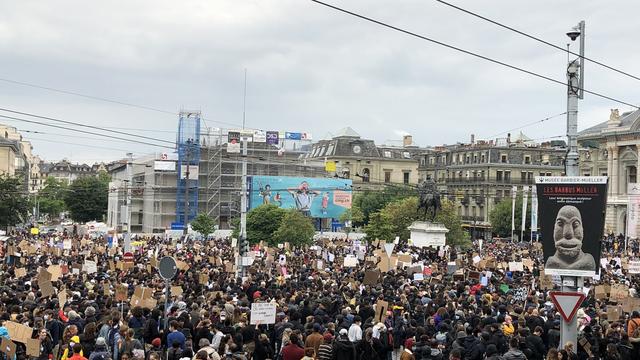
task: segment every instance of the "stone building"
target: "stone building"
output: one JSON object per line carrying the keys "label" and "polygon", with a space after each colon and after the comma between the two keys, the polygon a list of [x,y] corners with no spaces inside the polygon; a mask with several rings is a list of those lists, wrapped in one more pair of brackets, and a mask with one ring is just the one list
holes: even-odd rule
{"label": "stone building", "polygon": [[475,140],[472,135],[470,143],[437,147],[424,153],[420,161],[421,177],[435,180],[440,190],[451,200],[456,202],[459,213],[466,227],[470,229],[474,238],[491,236],[491,227],[489,215],[494,206],[504,199],[510,199],[514,190],[520,195],[525,187],[529,189],[534,183],[535,176],[558,176],[564,174],[564,158],[566,151],[565,142],[553,142],[537,144],[521,133],[514,138],[509,137],[490,141]]}
{"label": "stone building", "polygon": [[416,185],[419,180],[418,168],[420,155],[425,149],[414,145],[410,135],[404,136],[402,146],[375,145],[374,140],[364,139],[351,128],[347,127],[338,131],[335,135],[312,144],[310,151],[303,159],[310,161],[323,161],[335,163],[336,170],[331,172],[335,176],[353,179],[354,189],[362,189],[379,188],[386,184],[407,184]]}
{"label": "stone building", "polygon": [[584,176],[600,176],[605,175],[609,177],[607,209],[606,214],[605,229],[606,233],[626,234],[627,217],[628,185],[638,183],[638,172],[640,168],[640,110],[626,112],[620,115],[618,109],[612,109],[608,120],[580,132],[578,139],[580,150],[580,174]]}

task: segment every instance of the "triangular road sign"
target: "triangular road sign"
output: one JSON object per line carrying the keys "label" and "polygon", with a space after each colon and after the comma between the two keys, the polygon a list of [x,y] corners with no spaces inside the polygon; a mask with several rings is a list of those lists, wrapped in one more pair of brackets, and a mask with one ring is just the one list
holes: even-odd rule
{"label": "triangular road sign", "polygon": [[562,292],[554,291],[549,294],[553,303],[554,303],[556,308],[564,320],[568,323],[572,320],[583,301],[584,301],[585,297],[584,293],[578,292]]}
{"label": "triangular road sign", "polygon": [[395,247],[395,244],[393,243],[385,243],[384,245],[385,251],[389,257],[391,256]]}

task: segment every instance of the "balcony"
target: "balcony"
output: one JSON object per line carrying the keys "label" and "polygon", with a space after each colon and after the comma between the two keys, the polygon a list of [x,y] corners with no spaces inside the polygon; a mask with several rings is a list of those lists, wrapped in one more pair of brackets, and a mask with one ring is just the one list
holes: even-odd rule
{"label": "balcony", "polygon": [[470,222],[483,222],[484,220],[484,216],[476,216],[468,215],[464,215],[460,217],[463,221]]}
{"label": "balcony", "polygon": [[472,177],[467,178],[465,177],[455,177],[446,179],[446,185],[462,185],[485,184],[499,184],[522,185],[534,185],[534,179],[522,179],[504,178]]}

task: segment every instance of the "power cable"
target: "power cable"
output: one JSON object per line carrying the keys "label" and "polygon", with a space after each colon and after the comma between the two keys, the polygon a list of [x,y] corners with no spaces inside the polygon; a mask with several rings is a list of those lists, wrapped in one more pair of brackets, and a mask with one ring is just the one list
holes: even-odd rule
{"label": "power cable", "polygon": [[139,141],[119,137],[111,135],[98,133],[89,131],[76,129],[57,125],[43,123],[37,121],[18,118],[4,115],[0,115],[0,118],[4,118],[9,119],[35,124],[47,126],[61,129],[94,135],[111,138],[119,140],[122,140],[134,143],[147,145],[157,147],[163,148],[174,149],[174,147]]}
{"label": "power cable", "polygon": [[450,7],[465,13],[481,19],[503,28],[514,32],[526,37],[544,44],[562,51],[567,52],[575,56],[581,57],[584,59],[608,69],[621,74],[627,76],[636,80],[640,80],[640,77],[634,75],[605,64],[601,62],[573,52],[547,41],[514,28],[471,11],[442,0],[434,0],[436,1]]}
{"label": "power cable", "polygon": [[134,136],[145,139],[173,144],[175,144],[175,142],[162,139],[154,138],[141,135],[133,135],[129,133],[121,131],[115,130],[111,130],[92,125],[88,125],[80,123],[43,116],[30,113],[13,110],[4,108],[0,108],[0,111],[2,111],[41,119],[54,121],[56,122],[88,128],[108,132],[129,136]]}
{"label": "power cable", "polygon": [[[564,86],[568,85],[563,81],[557,80],[548,76],[544,75],[498,60],[463,49],[416,33],[412,32],[360,14],[317,0],[309,0],[311,1],[324,6],[335,10],[361,19],[414,37],[457,51],[487,61],[530,75],[536,77]],[[582,89],[586,93],[635,108],[640,108],[639,106],[593,91]]]}
{"label": "power cable", "polygon": [[[0,78],[0,81],[17,85],[35,88],[43,90],[81,97],[94,100],[99,101],[122,105],[135,108],[173,115],[179,115],[179,113],[152,107],[144,105],[140,105],[122,101],[95,96],[72,91],[64,90],[35,84],[6,78]],[[239,124],[200,118],[204,121],[210,121],[216,123],[231,125],[238,127]]]}
{"label": "power cable", "polygon": [[505,134],[510,133],[513,131],[518,130],[523,128],[550,120],[560,116],[565,115],[568,113],[566,111],[561,113],[554,115],[522,125],[522,126],[511,129],[488,137],[488,139],[492,139],[496,137],[497,136]]}

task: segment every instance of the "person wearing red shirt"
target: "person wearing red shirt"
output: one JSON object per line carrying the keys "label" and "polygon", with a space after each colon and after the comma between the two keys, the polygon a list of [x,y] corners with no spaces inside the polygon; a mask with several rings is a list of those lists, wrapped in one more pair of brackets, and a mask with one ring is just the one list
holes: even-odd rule
{"label": "person wearing red shirt", "polygon": [[72,349],[73,351],[73,356],[69,357],[68,360],[88,360],[82,355],[81,354],[82,350],[82,346],[78,343],[75,343]]}
{"label": "person wearing red shirt", "polygon": [[304,349],[300,346],[298,336],[295,334],[290,334],[290,343],[282,349],[282,360],[301,360],[305,355]]}

